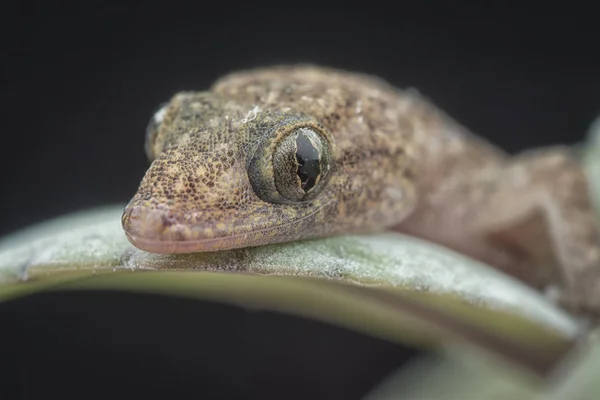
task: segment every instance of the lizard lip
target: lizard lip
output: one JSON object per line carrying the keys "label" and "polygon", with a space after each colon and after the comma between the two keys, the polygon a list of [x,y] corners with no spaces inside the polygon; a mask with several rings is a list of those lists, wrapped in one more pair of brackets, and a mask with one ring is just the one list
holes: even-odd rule
{"label": "lizard lip", "polygon": [[[162,254],[205,252],[235,249],[296,240],[305,237],[304,228],[310,228],[312,222],[311,218],[324,208],[334,203],[332,198],[309,213],[297,219],[291,219],[282,223],[266,224],[260,227],[255,224],[237,225],[234,230],[231,225],[223,222],[212,225],[193,225],[182,223],[167,209],[148,208],[143,205],[129,205],[125,208],[122,218],[122,225],[128,239],[133,246],[148,252]],[[313,232],[312,237],[322,236]]]}
{"label": "lizard lip", "polygon": [[126,232],[127,237],[131,244],[140,249],[151,253],[164,254],[194,253],[199,252],[208,252],[234,249],[247,246],[243,244],[236,245],[236,236],[231,236],[219,238],[189,240],[175,241],[156,239],[149,239],[132,235]]}
{"label": "lizard lip", "polygon": [[[256,225],[244,227],[240,226],[236,227],[237,232],[232,234],[225,223],[220,231],[210,226],[189,226],[179,222],[166,210],[149,209],[141,205],[127,206],[122,216],[122,225],[128,239],[133,246],[148,252],[162,254],[205,252],[235,249],[296,240],[303,237],[303,229],[299,227],[299,222],[303,220],[308,221],[320,210],[333,202],[328,201],[310,213],[299,219],[290,220],[283,223],[270,225],[257,228]],[[294,226],[294,232],[288,232],[285,236],[281,230]],[[304,226],[310,226],[310,223],[303,223]]]}
{"label": "lizard lip", "polygon": [[122,225],[126,235],[131,244],[142,250],[154,253],[165,254],[200,252],[230,249],[243,246],[235,246],[231,241],[232,236],[227,236],[225,232],[217,232],[209,227],[188,226],[179,222],[166,210],[150,210],[142,206],[128,206],[122,216]]}
{"label": "lizard lip", "polygon": [[122,225],[129,242],[137,248],[151,253],[166,254],[188,253],[217,251],[256,246],[263,244],[265,236],[271,237],[270,243],[284,241],[277,238],[276,231],[282,229],[280,225],[249,231],[238,228],[239,232],[232,234],[226,229],[218,231],[209,226],[189,226],[179,223],[172,218],[167,210],[149,210],[142,206],[128,206],[122,216]]}

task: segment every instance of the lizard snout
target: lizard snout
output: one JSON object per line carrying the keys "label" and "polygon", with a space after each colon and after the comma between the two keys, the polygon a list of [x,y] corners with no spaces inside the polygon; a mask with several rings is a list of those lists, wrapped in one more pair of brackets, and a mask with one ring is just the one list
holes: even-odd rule
{"label": "lizard snout", "polygon": [[130,243],[140,249],[151,253],[168,254],[202,252],[221,250],[243,247],[250,234],[228,235],[231,228],[224,223],[200,223],[196,220],[201,213],[195,213],[196,223],[190,223],[185,216],[181,216],[166,208],[160,208],[148,207],[142,204],[131,204],[126,207],[122,216],[122,226]]}
{"label": "lizard snout", "polygon": [[185,225],[178,222],[176,216],[168,210],[154,209],[147,208],[142,205],[130,205],[125,210],[122,216],[122,225],[128,239],[134,246],[143,250],[154,253],[162,253],[166,254],[173,253],[190,252],[185,250],[185,243],[199,234],[193,235],[192,230]]}

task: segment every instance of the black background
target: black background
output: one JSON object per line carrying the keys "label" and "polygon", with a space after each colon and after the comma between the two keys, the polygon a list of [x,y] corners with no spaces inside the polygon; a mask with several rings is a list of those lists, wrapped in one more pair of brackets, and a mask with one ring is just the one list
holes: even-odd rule
{"label": "black background", "polygon": [[145,399],[149,398],[172,399],[359,399],[390,374],[420,353],[412,348],[391,343],[320,322],[259,310],[249,310],[222,304],[197,301],[181,298],[113,292],[75,292],[39,294],[2,304],[0,314],[2,346],[0,350],[0,379],[2,397],[8,399]]}
{"label": "black background", "polygon": [[[595,11],[572,3],[520,2],[511,7],[480,3],[434,2],[396,2],[396,8],[383,8],[372,1],[340,7],[298,8],[303,2],[278,2],[279,9],[270,4],[197,1],[186,6],[172,1],[113,4],[90,0],[71,4],[54,1],[11,3],[2,13],[3,40],[1,105],[3,119],[2,132],[0,234],[67,212],[115,202],[125,203],[133,194],[147,166],[143,148],[144,128],[157,106],[179,90],[204,89],[219,76],[232,70],[283,62],[311,62],[381,75],[399,87],[414,86],[466,126],[512,152],[534,146],[579,142],[600,110],[600,67],[598,22]],[[202,382],[230,394],[251,390],[252,380],[243,377],[220,381],[213,377],[255,369],[253,377],[293,370],[315,397],[350,398],[363,392],[407,358],[406,351],[368,338],[306,321],[271,315],[257,317],[239,309],[194,302],[184,304],[161,298],[94,294],[63,295],[35,297],[1,306],[2,344],[10,344],[11,382],[29,394],[57,393],[77,380],[87,389],[82,395],[110,392],[115,379],[151,393],[162,383],[185,393],[198,389],[198,373],[189,375],[203,356],[217,357],[226,348],[231,370],[225,365]],[[246,352],[258,340],[265,358],[276,357],[264,368],[249,361],[259,353]],[[158,344],[163,350],[147,355],[147,344]],[[260,343],[261,332],[272,332],[268,343]],[[109,331],[115,334],[108,344],[102,341]],[[71,380],[62,381],[64,371],[74,374]],[[245,340],[245,348],[227,346]],[[263,376],[256,385],[268,390]],[[201,370],[210,372],[211,364],[204,363]],[[347,356],[362,348],[355,359]],[[314,365],[328,366],[315,372]],[[203,327],[222,327],[218,332]]]}

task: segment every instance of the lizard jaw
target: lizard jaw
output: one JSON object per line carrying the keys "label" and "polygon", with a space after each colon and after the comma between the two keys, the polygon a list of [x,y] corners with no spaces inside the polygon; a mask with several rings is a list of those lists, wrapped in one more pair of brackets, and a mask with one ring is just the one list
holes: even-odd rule
{"label": "lizard jaw", "polygon": [[168,254],[204,252],[230,249],[244,246],[243,242],[237,245],[226,237],[217,237],[211,228],[199,229],[183,224],[173,219],[166,210],[149,210],[142,206],[128,206],[122,216],[122,225],[127,238],[132,245],[144,251],[160,254]]}
{"label": "lizard jaw", "polygon": [[[157,254],[174,254],[218,251],[286,242],[307,238],[305,227],[310,225],[311,220],[319,210],[332,203],[330,200],[309,214],[298,219],[259,228],[238,229],[233,235],[230,230],[225,229],[220,232],[210,227],[204,226],[189,226],[169,219],[167,210],[148,210],[142,206],[128,206],[122,216],[122,225],[130,243],[138,249]],[[309,237],[323,236],[313,231]],[[299,222],[309,222],[303,225]]]}

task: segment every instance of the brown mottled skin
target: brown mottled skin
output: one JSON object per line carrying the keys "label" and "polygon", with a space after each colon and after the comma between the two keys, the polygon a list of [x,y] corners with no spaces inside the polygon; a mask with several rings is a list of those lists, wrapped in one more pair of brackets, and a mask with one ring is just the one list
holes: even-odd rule
{"label": "brown mottled skin", "polygon": [[[561,286],[562,300],[575,309],[600,310],[600,234],[590,201],[585,174],[567,148],[557,147],[532,151],[512,157],[469,132],[414,91],[397,89],[375,77],[320,67],[300,65],[272,67],[230,74],[217,81],[208,92],[180,92],[157,114],[147,133],[146,151],[153,162],[121,218],[129,241],[139,249],[159,253],[182,253],[221,250],[355,232],[371,232],[391,228],[433,241],[495,266],[539,288],[552,284]],[[318,154],[318,183],[303,197],[295,153],[302,138],[314,154]]]}

